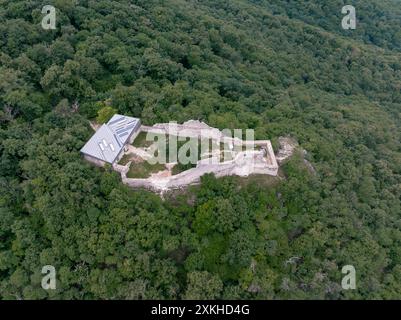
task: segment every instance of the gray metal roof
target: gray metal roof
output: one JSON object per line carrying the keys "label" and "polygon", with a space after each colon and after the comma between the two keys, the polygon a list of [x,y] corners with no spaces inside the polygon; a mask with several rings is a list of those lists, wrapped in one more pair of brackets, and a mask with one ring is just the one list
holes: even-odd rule
{"label": "gray metal roof", "polygon": [[101,126],[80,151],[85,154],[106,162],[111,163],[115,161],[132,133],[138,129],[140,125],[140,120],[136,118],[115,114],[109,121],[108,123]]}

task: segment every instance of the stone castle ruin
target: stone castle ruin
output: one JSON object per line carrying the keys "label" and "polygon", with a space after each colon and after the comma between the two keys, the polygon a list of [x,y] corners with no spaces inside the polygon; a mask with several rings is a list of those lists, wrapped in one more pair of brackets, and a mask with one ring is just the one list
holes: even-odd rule
{"label": "stone castle ruin", "polygon": [[[162,192],[173,189],[181,188],[189,185],[198,183],[203,175],[209,173],[213,173],[216,177],[220,177],[234,175],[245,177],[253,174],[264,174],[273,176],[277,176],[278,172],[278,166],[270,140],[243,140],[239,138],[228,136],[218,129],[211,127],[200,121],[191,120],[181,124],[162,123],[151,126],[141,126],[139,131],[155,135],[171,135],[179,137],[198,139],[204,139],[216,141],[228,146],[230,150],[240,150],[237,152],[233,152],[230,160],[221,161],[220,149],[210,150],[207,158],[198,160],[195,167],[174,175],[170,174],[168,169],[154,174],[147,178],[128,178],[127,174],[131,165],[136,165],[129,162],[125,165],[113,164],[113,169],[119,172],[121,175],[123,183],[135,188],[143,187],[158,192]],[[128,148],[127,153],[148,160],[151,156],[146,149],[133,147],[131,144]],[[166,163],[166,168],[174,167],[174,163]]]}
{"label": "stone castle ruin", "polygon": [[[141,125],[140,119],[115,114],[108,123],[100,126],[92,137],[81,150],[85,159],[99,166],[110,164],[113,169],[121,174],[122,182],[133,188],[143,188],[162,193],[169,190],[176,189],[199,183],[201,177],[205,174],[213,174],[217,177],[230,176],[234,175],[244,177],[255,174],[278,176],[279,163],[292,154],[293,145],[279,152],[276,159],[270,140],[253,140],[253,130],[246,130],[246,139],[243,141],[242,130],[234,130],[234,138],[230,132],[208,126],[205,122],[190,120],[182,124],[172,123],[161,123],[150,126]],[[170,141],[173,136],[176,141],[195,141],[198,145],[200,152],[196,148],[197,158],[188,166],[180,167],[183,162],[178,161],[177,154],[169,153],[164,162],[151,162],[156,159],[154,150],[160,151],[156,146],[158,142],[149,137],[165,137]],[[144,145],[137,145],[136,141],[145,141]],[[178,155],[182,157],[183,153],[179,150]],[[139,138],[142,133],[146,138]],[[178,166],[180,171],[175,170]],[[220,146],[224,146],[223,151]]]}

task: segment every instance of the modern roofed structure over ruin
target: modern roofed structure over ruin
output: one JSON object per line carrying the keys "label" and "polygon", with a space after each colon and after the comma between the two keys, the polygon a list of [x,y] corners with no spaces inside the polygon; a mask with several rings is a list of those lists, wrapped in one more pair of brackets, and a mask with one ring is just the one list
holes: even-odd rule
{"label": "modern roofed structure over ruin", "polygon": [[141,124],[140,119],[116,114],[106,123],[102,125],[85,145],[81,150],[81,152],[87,160],[98,165],[102,166],[106,163],[113,164],[120,160],[124,153],[125,144],[132,143],[139,131]]}

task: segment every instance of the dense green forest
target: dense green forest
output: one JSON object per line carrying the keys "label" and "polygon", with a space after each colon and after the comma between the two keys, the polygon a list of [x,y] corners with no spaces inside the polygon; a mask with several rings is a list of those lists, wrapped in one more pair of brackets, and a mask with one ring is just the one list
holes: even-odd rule
{"label": "dense green forest", "polygon": [[[26,1],[0,0],[0,297],[4,299],[392,299],[401,297],[401,3],[395,0],[313,0],[201,0],[84,0]],[[281,169],[281,179],[255,177],[246,179],[203,177],[201,185],[168,195],[165,199],[144,190],[134,191],[123,185],[115,172],[90,166],[78,152],[93,133],[88,123],[104,105],[110,105],[120,113],[141,118],[144,124],[199,119],[219,128],[254,128],[258,139],[271,139],[276,146],[278,136],[291,135],[308,154],[296,154]],[[351,3],[357,8],[357,30],[341,30],[341,7]],[[45,291],[40,287],[43,265],[55,265],[57,272],[57,289]],[[43,30],[41,9],[48,3],[57,8],[57,30]],[[357,289],[345,291],[341,287],[343,265],[353,265],[357,273]],[[304,157],[314,166],[314,173],[305,166]]]}

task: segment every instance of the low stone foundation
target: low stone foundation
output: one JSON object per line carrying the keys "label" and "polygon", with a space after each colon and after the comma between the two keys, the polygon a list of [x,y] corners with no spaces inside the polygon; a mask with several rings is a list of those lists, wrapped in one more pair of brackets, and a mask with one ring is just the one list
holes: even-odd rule
{"label": "low stone foundation", "polygon": [[[152,127],[142,125],[140,131],[158,134],[166,134],[192,138],[211,139],[237,145],[239,144],[246,145],[250,144],[262,147],[262,150],[246,150],[238,153],[233,160],[222,162],[216,156],[206,159],[198,161],[196,168],[193,168],[172,176],[163,177],[155,175],[146,179],[135,179],[127,178],[126,174],[129,170],[131,163],[129,163],[125,166],[113,166],[116,171],[120,172],[124,183],[133,188],[145,188],[157,192],[163,192],[168,190],[180,188],[199,183],[201,177],[205,174],[212,173],[217,177],[229,176],[234,175],[246,177],[252,174],[261,174],[277,176],[278,172],[278,166],[270,140],[248,141],[244,141],[240,139],[224,136],[222,132],[215,128],[212,128],[203,123],[196,121],[190,121],[181,125],[157,124]],[[143,150],[128,145],[128,152],[141,156],[145,160],[148,158]]]}

